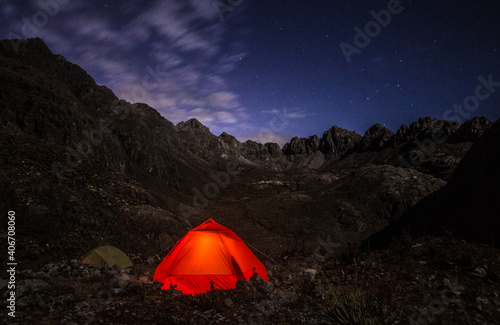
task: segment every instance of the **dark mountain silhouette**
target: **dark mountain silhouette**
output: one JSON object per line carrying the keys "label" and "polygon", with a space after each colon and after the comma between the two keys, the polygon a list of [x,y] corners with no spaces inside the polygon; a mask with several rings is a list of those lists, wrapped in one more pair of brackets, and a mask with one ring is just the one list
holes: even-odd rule
{"label": "dark mountain silhouette", "polygon": [[[499,244],[500,238],[500,121],[497,121],[471,148],[455,170],[446,186],[426,197],[406,213],[392,226],[374,235],[371,241],[374,245],[388,245],[392,237],[400,235],[405,230],[415,237],[425,235],[443,235],[448,230],[460,238],[491,244]],[[470,130],[463,135],[470,137]]]}

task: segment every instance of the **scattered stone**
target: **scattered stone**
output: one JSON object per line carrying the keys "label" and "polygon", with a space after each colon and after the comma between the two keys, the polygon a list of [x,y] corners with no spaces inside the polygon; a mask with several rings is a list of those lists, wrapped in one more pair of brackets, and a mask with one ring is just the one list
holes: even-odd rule
{"label": "scattered stone", "polygon": [[310,274],[312,280],[314,280],[315,275],[316,277],[317,271],[318,270],[312,269],[305,269],[304,272]]}
{"label": "scattered stone", "polygon": [[298,300],[298,296],[296,292],[291,290],[289,291],[278,291],[277,296],[278,294],[278,298],[284,301],[291,302],[289,303],[294,303]]}
{"label": "scattered stone", "polygon": [[129,282],[131,282],[131,277],[126,273],[121,273],[121,278]]}
{"label": "scattered stone", "polygon": [[76,304],[75,305],[75,310],[78,312],[87,311],[91,310],[91,308],[90,304],[86,301],[81,301]]}
{"label": "scattered stone", "polygon": [[228,308],[232,308],[234,306],[234,302],[229,298],[225,298],[224,303]]}
{"label": "scattered stone", "polygon": [[120,288],[111,288],[111,292],[115,295],[121,295],[125,294],[126,291],[124,289]]}
{"label": "scattered stone", "polygon": [[484,277],[488,274],[487,273],[482,267],[478,267],[471,273],[474,275],[478,277]]}
{"label": "scattered stone", "polygon": [[42,280],[38,279],[27,279],[23,281],[20,281],[17,287],[17,293],[18,297],[20,297],[27,293],[40,291],[45,290],[51,287],[48,283]]}
{"label": "scattered stone", "polygon": [[264,282],[263,285],[264,285],[263,288],[265,292],[269,294],[270,293],[274,291],[275,287],[273,283],[271,282]]}
{"label": "scattered stone", "polygon": [[477,296],[476,301],[479,304],[488,305],[489,303],[488,299],[480,297],[478,297]]}

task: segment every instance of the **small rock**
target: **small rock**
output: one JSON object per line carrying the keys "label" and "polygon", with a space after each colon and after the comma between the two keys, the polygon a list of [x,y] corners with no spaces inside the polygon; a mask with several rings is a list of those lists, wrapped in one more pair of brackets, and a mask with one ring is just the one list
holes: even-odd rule
{"label": "small rock", "polygon": [[485,277],[487,273],[483,268],[479,267],[478,267],[471,273],[474,275],[480,277]]}
{"label": "small rock", "polygon": [[236,282],[236,288],[243,290],[247,290],[249,287],[248,283],[246,282],[248,281],[240,280]]}
{"label": "small rock", "polygon": [[229,298],[227,298],[224,300],[224,304],[229,308],[232,308],[234,305],[233,301]]}
{"label": "small rock", "polygon": [[120,288],[112,288],[111,291],[114,295],[123,295],[125,292],[125,290]]}
{"label": "small rock", "polygon": [[317,270],[315,269],[305,269],[304,272],[310,274],[312,280],[313,278],[313,281],[317,273]]}
{"label": "small rock", "polygon": [[257,310],[261,313],[266,317],[270,317],[274,315],[275,313],[276,306],[273,305],[273,302],[269,301],[265,301],[263,302],[262,302],[256,306]]}
{"label": "small rock", "polygon": [[266,293],[270,293],[273,292],[275,287],[273,283],[271,282],[264,282],[264,290]]}
{"label": "small rock", "polygon": [[[154,282],[149,281],[142,283],[146,292],[149,292],[161,289],[161,288],[163,285],[163,283],[159,282],[157,281],[159,280],[155,280]],[[177,291],[176,289],[175,291]]]}
{"label": "small rock", "polygon": [[80,301],[79,303],[75,304],[75,310],[78,312],[85,311],[89,311],[91,309],[90,304],[86,301]]}
{"label": "small rock", "polygon": [[488,299],[480,297],[477,297],[476,300],[477,303],[480,304],[488,305],[489,303]]}
{"label": "small rock", "polygon": [[111,287],[115,288],[119,288],[123,289],[127,287],[129,283],[130,282],[121,277],[118,277],[111,281],[110,286]]}
{"label": "small rock", "polygon": [[292,303],[296,302],[298,298],[298,295],[293,291],[278,291],[277,295],[281,300],[288,301]]}
{"label": "small rock", "polygon": [[143,284],[144,287],[149,287],[153,286],[153,282],[151,281],[145,281]]}
{"label": "small rock", "polygon": [[125,269],[121,269],[120,272],[122,274],[130,274],[131,269],[129,268],[123,268]]}
{"label": "small rock", "polygon": [[42,280],[36,279],[26,279],[28,280],[21,281],[17,287],[17,293],[19,297],[23,295],[26,292],[41,291],[45,290],[51,286],[46,282]]}
{"label": "small rock", "polygon": [[129,282],[131,281],[131,280],[130,276],[126,273],[121,273],[121,278]]}

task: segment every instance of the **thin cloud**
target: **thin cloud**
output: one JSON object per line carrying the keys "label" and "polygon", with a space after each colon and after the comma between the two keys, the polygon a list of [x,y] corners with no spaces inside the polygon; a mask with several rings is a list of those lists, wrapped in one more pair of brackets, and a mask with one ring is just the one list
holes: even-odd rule
{"label": "thin cloud", "polygon": [[221,91],[209,95],[207,99],[210,106],[227,109],[234,108],[236,108],[238,105],[237,97],[234,93],[226,91]]}
{"label": "thin cloud", "polygon": [[[89,1],[84,3],[60,6],[60,11],[35,35],[45,40],[54,53],[63,54],[69,60],[81,66],[93,76],[99,84],[104,84],[112,89],[118,97],[133,102],[144,102],[160,111],[163,116],[175,123],[191,118],[196,118],[214,130],[227,131],[245,124],[248,116],[236,93],[232,91],[225,75],[234,70],[247,55],[244,42],[232,34],[229,17],[222,23],[217,10],[209,0],[158,0],[149,2],[119,3],[115,11],[104,10],[97,12],[91,9],[99,2]],[[19,12],[21,16],[10,24],[10,29],[21,35],[22,16],[28,17],[41,8],[34,2],[30,6],[22,8],[14,5],[3,10]]]}
{"label": "thin cloud", "polygon": [[308,117],[316,115],[303,109],[289,109],[285,107],[281,110],[276,109],[266,110],[262,110],[261,113],[266,114],[272,115],[278,117],[282,120],[287,120],[302,119]]}
{"label": "thin cloud", "polygon": [[285,133],[275,132],[268,132],[264,130],[260,133],[255,133],[240,137],[237,139],[241,142],[245,141],[250,140],[263,144],[268,143],[276,143],[282,148],[293,136],[289,134]]}

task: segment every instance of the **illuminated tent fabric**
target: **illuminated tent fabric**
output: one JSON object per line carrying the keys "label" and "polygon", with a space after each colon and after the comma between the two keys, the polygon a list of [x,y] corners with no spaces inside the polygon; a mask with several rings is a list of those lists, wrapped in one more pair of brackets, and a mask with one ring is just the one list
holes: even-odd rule
{"label": "illuminated tent fabric", "polygon": [[199,294],[213,289],[228,289],[235,288],[237,280],[248,280],[254,273],[258,273],[264,280],[268,281],[266,268],[250,250],[244,242],[234,232],[211,219],[209,219],[199,226],[194,228],[178,241],[174,247],[156,269],[153,279],[165,284],[161,289],[168,289],[172,286],[186,294]]}
{"label": "illuminated tent fabric", "polygon": [[127,255],[117,248],[112,246],[101,246],[91,251],[82,259],[81,263],[101,267],[106,266],[113,266],[117,265],[119,268],[123,268],[132,267],[133,265]]}

